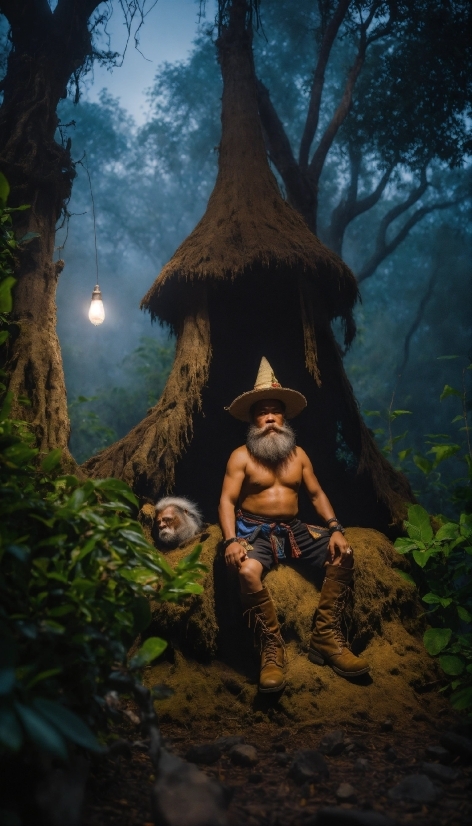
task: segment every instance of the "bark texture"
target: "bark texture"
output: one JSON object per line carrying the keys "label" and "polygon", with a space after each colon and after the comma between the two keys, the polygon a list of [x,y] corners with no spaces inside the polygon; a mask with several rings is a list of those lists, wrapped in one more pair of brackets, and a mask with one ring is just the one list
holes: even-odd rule
{"label": "bark texture", "polygon": [[[7,73],[3,83],[4,98],[0,111],[0,167],[11,186],[10,206],[30,205],[30,209],[15,215],[14,222],[18,239],[30,232],[39,234],[19,257],[17,271],[7,369],[10,376],[10,388],[15,395],[14,414],[32,422],[40,450],[45,452],[57,447],[63,448],[65,460],[73,461],[68,453],[69,423],[61,355],[56,332],[56,285],[64,262],[53,263],[55,227],[64,205],[70,196],[74,170],[70,155],[70,147],[63,147],[54,140],[58,122],[56,111],[59,100],[65,96],[69,79],[83,64],[92,51],[88,19],[101,0],[60,0],[53,13],[46,0],[1,0],[0,11],[6,16],[11,27],[12,48],[8,61]],[[29,406],[21,405],[21,396],[29,399]]]}
{"label": "bark texture", "polygon": [[[97,476],[113,474],[125,479],[145,498],[152,500],[171,488],[198,501],[209,521],[214,521],[227,457],[245,438],[245,428],[223,409],[238,395],[252,387],[262,355],[268,358],[281,385],[295,388],[307,396],[308,408],[294,421],[299,443],[308,453],[339,518],[347,524],[372,526],[384,531],[404,516],[404,502],[412,497],[408,482],[387,463],[362,421],[330,325],[335,316],[344,319],[347,342],[355,333],[351,310],[357,298],[357,284],[349,268],[310,231],[298,213],[282,199],[267,161],[257,105],[257,92],[252,53],[252,37],[245,0],[233,0],[228,25],[222,27],[218,51],[224,82],[219,174],[204,217],[167,264],[143,300],[143,307],[178,331],[178,354],[162,399],[145,420],[126,437],[83,464],[85,472]],[[301,512],[309,522],[313,518],[302,498]],[[183,337],[187,324],[200,335]],[[188,376],[196,376],[189,393],[186,384]]]}

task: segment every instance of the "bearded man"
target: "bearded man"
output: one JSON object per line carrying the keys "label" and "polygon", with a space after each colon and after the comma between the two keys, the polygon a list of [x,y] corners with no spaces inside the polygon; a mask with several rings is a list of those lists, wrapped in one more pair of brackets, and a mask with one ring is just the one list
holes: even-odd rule
{"label": "bearded man", "polygon": [[189,541],[202,531],[202,516],[197,506],[185,497],[168,496],[159,500],[155,506],[159,542],[169,549],[174,548]]}
{"label": "bearded man", "polygon": [[[302,561],[325,573],[308,654],[310,661],[320,665],[329,664],[338,675],[350,678],[357,677],[369,671],[368,663],[351,652],[341,631],[341,622],[353,577],[353,551],[344,537],[344,531],[314,473],[306,452],[296,445],[294,432],[286,420],[295,417],[307,404],[305,397],[297,391],[282,387],[276,378],[268,361],[263,357],[253,390],[238,396],[228,409],[234,417],[250,423],[246,445],[238,448],[231,454],[226,470],[219,507],[219,517],[224,539],[225,558],[228,568],[238,571],[244,612],[255,631],[261,652],[260,692],[278,692],[284,687],[285,652],[273,602],[263,583],[263,576],[275,565],[289,557],[292,562]],[[318,515],[324,520],[326,527],[304,524],[298,518],[298,491],[303,483]]]}

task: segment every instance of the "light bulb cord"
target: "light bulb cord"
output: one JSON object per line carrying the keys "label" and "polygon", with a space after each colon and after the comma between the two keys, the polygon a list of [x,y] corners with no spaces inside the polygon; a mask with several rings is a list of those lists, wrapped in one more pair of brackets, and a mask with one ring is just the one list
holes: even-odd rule
{"label": "light bulb cord", "polygon": [[89,185],[91,198],[92,210],[93,221],[94,239],[95,257],[96,269],[96,281],[97,287],[99,283],[98,266],[97,232],[96,234],[96,221],[95,206],[90,174],[88,169],[86,152],[84,152],[83,160],[84,162],[81,161],[81,164],[85,170],[87,174]]}

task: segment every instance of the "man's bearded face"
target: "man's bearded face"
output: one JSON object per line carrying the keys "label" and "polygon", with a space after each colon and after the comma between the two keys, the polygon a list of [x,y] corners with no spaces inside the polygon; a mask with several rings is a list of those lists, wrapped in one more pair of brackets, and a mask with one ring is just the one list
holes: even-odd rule
{"label": "man's bearded face", "polygon": [[275,464],[281,463],[286,460],[295,448],[296,444],[295,433],[289,424],[284,421],[281,425],[271,422],[262,426],[251,424],[248,430],[246,445],[248,450],[253,457],[260,461]]}
{"label": "man's bearded face", "polygon": [[159,534],[159,538],[164,544],[169,546],[178,545],[180,542],[180,536],[182,528],[182,520],[175,507],[169,506],[156,516],[156,520],[158,525]]}

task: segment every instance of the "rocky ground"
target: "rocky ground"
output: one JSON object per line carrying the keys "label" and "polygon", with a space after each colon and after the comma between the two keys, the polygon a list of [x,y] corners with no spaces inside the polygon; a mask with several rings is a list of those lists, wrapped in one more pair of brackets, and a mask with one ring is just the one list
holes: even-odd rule
{"label": "rocky ground", "polygon": [[[472,813],[471,782],[472,772],[472,745],[470,724],[447,713],[437,720],[420,713],[399,725],[386,718],[380,725],[366,722],[334,729],[326,722],[281,727],[277,722],[255,719],[250,727],[218,723],[180,727],[163,723],[162,730],[168,749],[194,763],[224,786],[228,802],[227,818],[230,826],[347,826],[388,826],[394,824],[413,824],[417,826],[461,826],[469,823]],[[114,729],[111,753],[93,766],[89,779],[84,826],[153,826],[150,799],[155,776],[147,751],[148,743],[141,738],[137,721],[127,718]]]}

